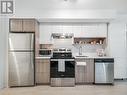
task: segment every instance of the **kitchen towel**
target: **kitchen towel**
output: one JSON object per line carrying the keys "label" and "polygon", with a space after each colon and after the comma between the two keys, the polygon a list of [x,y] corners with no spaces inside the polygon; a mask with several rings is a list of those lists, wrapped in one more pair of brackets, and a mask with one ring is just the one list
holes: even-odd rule
{"label": "kitchen towel", "polygon": [[64,59],[60,59],[58,62],[58,72],[65,72],[65,60]]}

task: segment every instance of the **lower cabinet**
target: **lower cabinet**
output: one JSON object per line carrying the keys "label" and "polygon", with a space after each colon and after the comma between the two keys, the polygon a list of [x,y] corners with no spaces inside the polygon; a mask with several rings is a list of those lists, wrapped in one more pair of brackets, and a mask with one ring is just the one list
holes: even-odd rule
{"label": "lower cabinet", "polygon": [[51,78],[51,86],[58,87],[71,87],[75,86],[75,79],[73,78]]}
{"label": "lower cabinet", "polygon": [[[94,83],[94,59],[90,58],[91,59],[87,58],[76,58],[75,71],[75,80],[76,84],[90,83]],[[50,63],[50,59],[36,59],[35,70],[36,68],[35,76],[36,84],[50,84]],[[82,62],[86,64],[84,65],[78,64],[79,61],[79,63]],[[53,83],[54,80],[51,81]],[[61,79],[60,81],[62,82]]]}
{"label": "lower cabinet", "polygon": [[35,75],[36,84],[49,84],[50,82],[50,59],[36,59],[35,70],[36,68],[35,72],[36,70]]}
{"label": "lower cabinet", "polygon": [[76,59],[75,74],[75,79],[77,84],[88,83],[94,83],[94,59],[82,58],[78,58]]}

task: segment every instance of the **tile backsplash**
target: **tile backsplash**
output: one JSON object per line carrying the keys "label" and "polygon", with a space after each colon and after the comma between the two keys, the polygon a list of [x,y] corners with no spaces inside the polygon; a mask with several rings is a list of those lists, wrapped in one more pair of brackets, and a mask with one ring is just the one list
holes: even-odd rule
{"label": "tile backsplash", "polygon": [[[82,54],[91,53],[97,54],[97,51],[96,53],[97,49],[104,49],[103,46],[99,45],[83,45],[81,46],[82,50]],[[77,45],[73,46],[73,47],[72,51],[74,55],[79,55],[79,51],[80,45]]]}
{"label": "tile backsplash", "polygon": [[72,49],[72,52],[74,56],[77,55],[79,55],[79,48],[82,47],[82,55],[92,55],[97,56],[97,50],[100,49],[104,49],[104,50],[105,52],[105,48],[102,46],[104,45],[89,45],[91,44],[83,45],[73,45],[71,41],[71,40],[68,39],[63,41],[62,39],[60,40],[55,41],[57,40],[53,41],[56,43],[52,44],[40,44],[40,49],[46,49],[61,48],[67,48]]}
{"label": "tile backsplash", "polygon": [[73,41],[72,39],[55,39],[54,38],[53,43],[54,48],[70,48],[70,50],[73,46],[72,47]]}

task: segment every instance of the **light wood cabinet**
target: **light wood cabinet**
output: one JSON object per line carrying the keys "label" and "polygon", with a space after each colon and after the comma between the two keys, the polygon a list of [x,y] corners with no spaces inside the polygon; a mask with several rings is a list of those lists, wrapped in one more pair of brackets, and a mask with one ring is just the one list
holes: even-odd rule
{"label": "light wood cabinet", "polygon": [[36,66],[35,70],[36,68],[35,72],[36,71],[35,75],[36,77],[36,83],[39,84],[49,84],[50,82],[50,59],[36,59],[36,63],[35,68]]}
{"label": "light wood cabinet", "polygon": [[[83,58],[81,59],[76,59],[75,73],[75,78],[77,79],[75,79],[77,84],[84,83],[94,83],[94,59],[87,59]],[[87,64],[83,65],[78,65],[78,62],[84,62]]]}
{"label": "light wood cabinet", "polygon": [[50,82],[49,78],[50,80],[50,76],[48,72],[37,72],[36,75],[36,83],[39,84],[49,84]]}
{"label": "light wood cabinet", "polygon": [[23,31],[28,32],[34,32],[35,30],[35,19],[23,19]]}
{"label": "light wood cabinet", "polygon": [[23,31],[23,26],[22,19],[10,19],[10,31],[13,32],[18,32],[16,31],[21,32]]}
{"label": "light wood cabinet", "polygon": [[35,32],[36,28],[36,27],[35,23],[38,22],[34,19],[10,19],[10,31],[13,32]]}

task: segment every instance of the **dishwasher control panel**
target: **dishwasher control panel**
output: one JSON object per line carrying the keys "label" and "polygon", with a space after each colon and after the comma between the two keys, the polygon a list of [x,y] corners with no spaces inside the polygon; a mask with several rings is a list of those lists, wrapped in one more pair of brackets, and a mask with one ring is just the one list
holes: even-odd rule
{"label": "dishwasher control panel", "polygon": [[100,62],[105,63],[103,62],[110,63],[114,63],[114,58],[98,58],[93,61],[96,62],[102,63]]}

